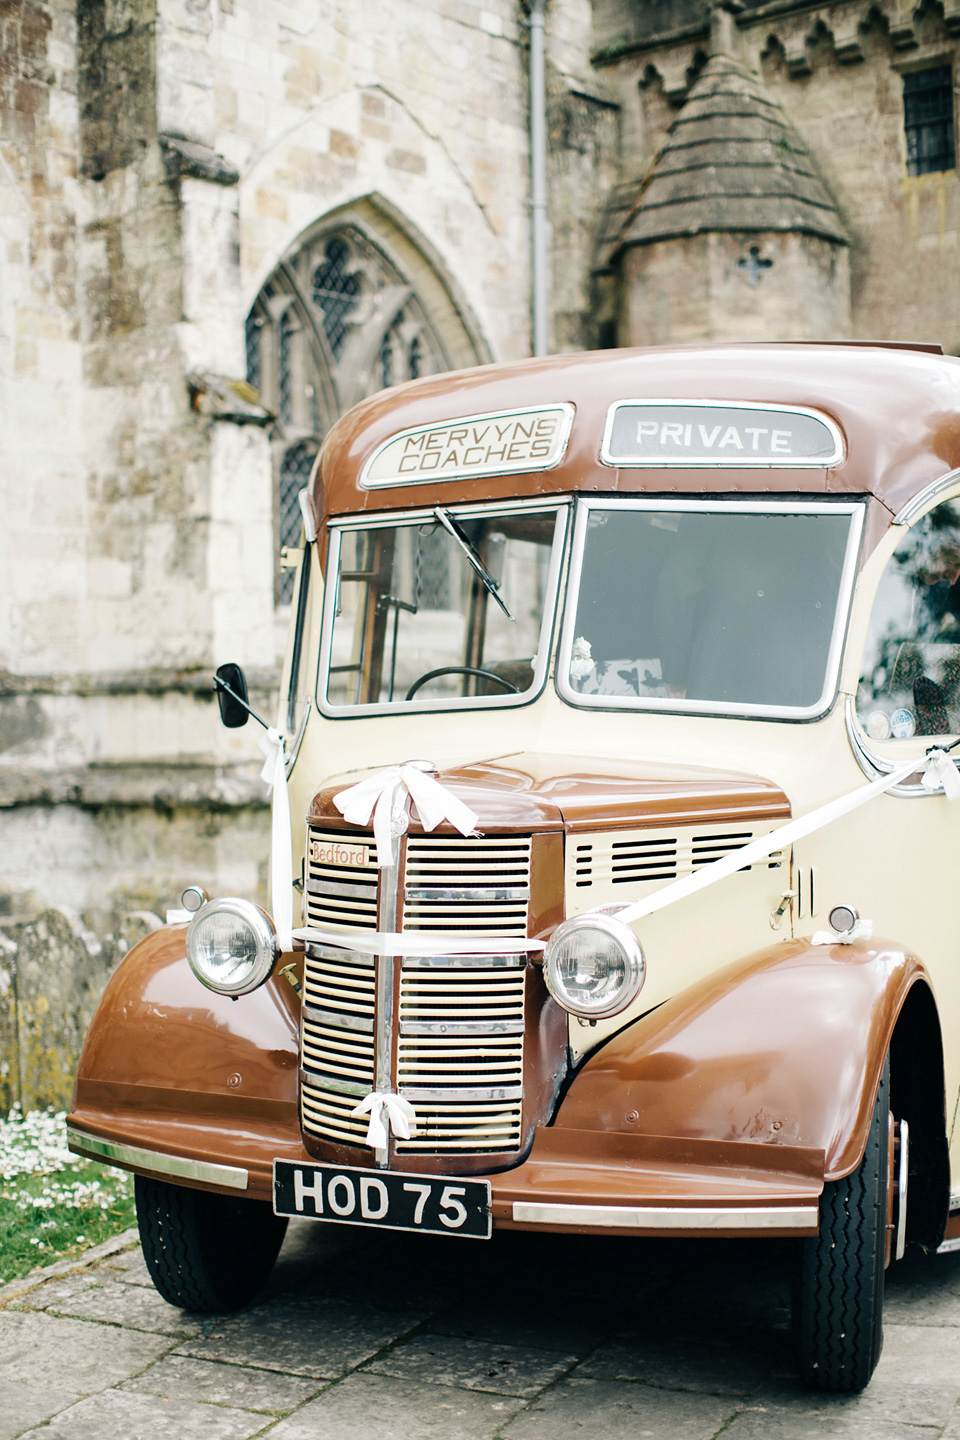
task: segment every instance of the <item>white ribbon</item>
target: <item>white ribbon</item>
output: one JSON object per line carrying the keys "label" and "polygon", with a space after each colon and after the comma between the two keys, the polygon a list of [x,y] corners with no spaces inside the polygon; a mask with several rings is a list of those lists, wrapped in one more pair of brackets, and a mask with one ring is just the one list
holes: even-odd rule
{"label": "white ribbon", "polygon": [[393,829],[394,811],[407,792],[415,804],[420,822],[429,833],[446,818],[465,837],[474,832],[478,817],[451,792],[414,764],[390,767],[334,796],[334,804],[348,822],[358,826],[368,825],[372,813],[378,868],[396,864],[395,836]]}
{"label": "white ribbon", "polygon": [[284,740],[280,731],[271,728],[259,735],[257,745],[266,758],[261,774],[271,793],[271,906],[280,952],[289,952],[292,948],[293,904],[292,894],[293,880],[291,824],[285,765]]}
{"label": "white ribbon", "polygon": [[873,922],[869,920],[858,920],[850,930],[845,932],[825,931],[816,931],[810,939],[813,945],[823,945],[850,944],[857,940],[871,938],[873,931]]}
{"label": "white ribbon", "polygon": [[395,1093],[375,1091],[369,1094],[351,1112],[352,1116],[360,1117],[366,1114],[370,1116],[365,1144],[374,1149],[386,1149],[388,1142],[388,1131],[401,1139],[411,1139],[411,1127],[416,1121],[416,1113],[413,1106],[403,1097]]}
{"label": "white ribbon", "polygon": [[709,886],[734,873],[807,836],[855,810],[876,796],[890,790],[918,771],[922,771],[922,784],[932,792],[942,787],[948,801],[960,798],[960,778],[949,755],[942,750],[933,750],[920,761],[915,757],[901,763],[891,773],[782,826],[748,845],[738,849],[644,899],[617,911],[617,919],[627,923],[641,919]]}

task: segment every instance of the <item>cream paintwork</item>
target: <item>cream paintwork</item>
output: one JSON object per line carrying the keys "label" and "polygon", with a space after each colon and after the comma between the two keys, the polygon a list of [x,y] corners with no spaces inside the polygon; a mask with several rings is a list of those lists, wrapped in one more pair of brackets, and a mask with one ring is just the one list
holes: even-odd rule
{"label": "cream paintwork", "polygon": [[[855,693],[872,600],[884,566],[905,530],[892,526],[863,567],[855,591],[837,701],[825,718],[807,723],[580,709],[559,700],[551,677],[539,699],[523,707],[332,720],[312,711],[290,780],[295,875],[305,842],[305,815],[313,794],[326,783],[412,758],[428,758],[441,769],[522,752],[703,765],[763,776],[784,789],[796,817],[867,783],[849,743],[844,720],[844,698]],[[910,947],[928,967],[944,1027],[960,1012],[960,896],[954,857],[960,854],[960,806],[951,806],[943,796],[884,796],[796,845],[792,860],[805,872],[814,866],[818,882],[818,917],[786,915],[780,932],[771,931],[769,919],[792,875],[785,855],[783,868],[729,878],[634,925],[647,957],[647,984],[631,1010],[593,1027],[571,1020],[571,1045],[577,1054],[586,1052],[629,1021],[728,961],[773,942],[812,935],[835,903],[849,901],[874,922],[875,933]],[[313,567],[307,632],[302,653],[315,685],[322,605],[318,567]],[[960,1033],[955,1025],[944,1033],[948,1119],[960,1100]],[[921,758],[928,742],[922,739],[871,746],[874,752],[901,760],[914,751]],[[603,896],[595,885],[586,904],[569,894],[570,913],[626,895]],[[960,1137],[951,1147],[952,1188],[960,1186]],[[960,493],[960,483],[932,503]]]}

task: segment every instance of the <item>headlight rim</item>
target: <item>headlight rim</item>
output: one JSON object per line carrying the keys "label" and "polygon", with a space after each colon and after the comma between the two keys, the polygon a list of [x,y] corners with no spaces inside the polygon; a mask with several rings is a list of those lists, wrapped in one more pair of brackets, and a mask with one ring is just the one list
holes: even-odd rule
{"label": "headlight rim", "polygon": [[[646,960],[642,945],[632,929],[614,916],[595,912],[584,912],[560,922],[548,941],[543,956],[543,971],[545,983],[550,994],[566,1012],[581,1020],[595,1021],[613,1018],[628,1008],[642,991],[646,976]],[[559,942],[572,933],[585,929],[599,930],[613,940],[620,948],[624,956],[629,983],[624,985],[614,998],[601,1009],[576,1007],[555,981],[552,962]]]}
{"label": "headlight rim", "polygon": [[[236,998],[249,993],[263,985],[274,969],[279,953],[276,929],[270,917],[262,908],[250,901],[239,897],[221,897],[205,902],[193,916],[187,927],[185,940],[187,960],[192,973],[204,987],[214,993]],[[235,916],[249,925],[253,931],[257,947],[257,959],[247,980],[231,986],[216,982],[202,970],[194,955],[196,933],[202,923],[212,915],[224,913]]]}

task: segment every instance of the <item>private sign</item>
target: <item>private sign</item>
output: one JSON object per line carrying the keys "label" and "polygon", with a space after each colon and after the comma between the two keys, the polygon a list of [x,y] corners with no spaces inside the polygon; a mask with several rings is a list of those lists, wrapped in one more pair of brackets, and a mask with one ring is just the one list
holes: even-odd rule
{"label": "private sign", "polygon": [[600,456],[605,464],[621,467],[663,466],[828,468],[844,458],[843,438],[836,424],[825,415],[797,407],[756,405],[722,401],[679,402],[617,401],[608,412]]}
{"label": "private sign", "polygon": [[362,488],[373,489],[414,484],[428,484],[482,476],[542,471],[555,467],[565,454],[575,409],[565,402],[548,406],[469,416],[436,425],[412,428],[398,433],[378,447],[364,464],[359,481]]}

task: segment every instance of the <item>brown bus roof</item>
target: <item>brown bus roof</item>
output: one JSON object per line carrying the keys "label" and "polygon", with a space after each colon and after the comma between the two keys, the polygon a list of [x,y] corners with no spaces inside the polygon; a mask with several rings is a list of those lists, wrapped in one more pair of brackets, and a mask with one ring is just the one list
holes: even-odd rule
{"label": "brown bus roof", "polygon": [[[619,349],[548,357],[441,374],[383,391],[353,408],[330,430],[310,486],[315,517],[512,497],[584,492],[635,494],[753,493],[872,494],[890,516],[928,484],[960,465],[960,361],[929,346],[795,343]],[[847,456],[832,469],[764,468],[614,468],[599,461],[607,409],[617,400],[657,399],[744,402],[814,408],[836,421],[846,440]],[[362,467],[379,445],[403,430],[472,416],[565,402],[575,408],[569,443],[561,462],[550,470],[366,490],[358,484]]]}

